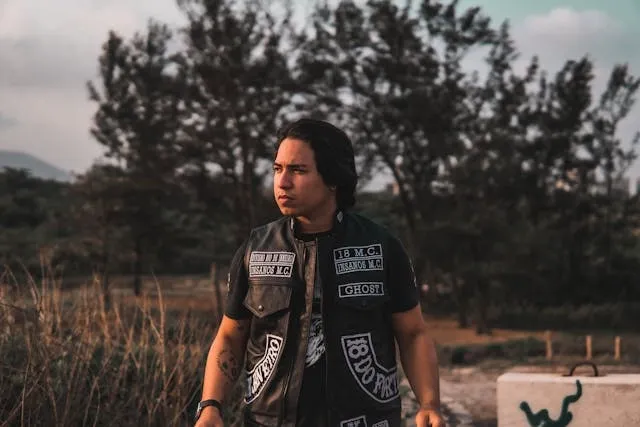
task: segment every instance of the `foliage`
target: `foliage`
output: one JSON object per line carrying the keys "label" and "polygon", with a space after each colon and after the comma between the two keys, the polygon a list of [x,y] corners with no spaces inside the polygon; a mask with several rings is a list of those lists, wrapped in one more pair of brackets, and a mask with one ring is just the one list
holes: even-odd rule
{"label": "foliage", "polygon": [[278,19],[258,2],[247,2],[241,5],[225,1],[179,0],[179,4],[188,22],[183,30],[185,47],[180,58],[180,66],[187,92],[185,107],[190,120],[183,122],[184,137],[176,143],[183,155],[184,169],[181,174],[192,186],[199,200],[210,214],[222,208],[233,214],[227,229],[232,233],[237,246],[243,241],[250,230],[270,216],[263,213],[271,207],[262,203],[265,182],[273,157],[273,136],[291,99],[293,86],[287,62],[286,46],[289,39],[288,22],[290,11],[286,9],[284,18]]}
{"label": "foliage", "polygon": [[136,34],[128,44],[118,35],[112,32],[103,47],[100,63],[101,88],[92,82],[88,83],[90,99],[98,105],[91,133],[99,143],[105,147],[107,158],[114,160],[121,172],[111,180],[120,185],[112,190],[110,200],[119,202],[120,218],[126,224],[129,236],[129,246],[133,254],[134,272],[134,288],[137,295],[140,291],[140,279],[146,259],[159,245],[171,225],[169,219],[173,198],[176,191],[173,178],[179,163],[175,141],[179,134],[183,91],[171,70],[176,61],[169,52],[170,30],[166,26],[151,21],[146,34]]}
{"label": "foliage", "polygon": [[67,236],[74,233],[71,226],[65,222],[66,208],[65,203],[67,192],[67,184],[51,180],[44,180],[33,177],[27,170],[6,169],[0,173],[0,265],[7,266],[13,268],[17,274],[22,274],[23,270],[30,270],[39,268],[42,257],[51,257],[58,250],[60,242]]}
{"label": "foliage", "polygon": [[[111,311],[106,311],[100,300],[93,297],[94,287],[88,286],[64,293],[56,281],[43,281],[42,284],[30,283],[32,298],[23,294],[3,298],[0,307],[0,352],[3,356],[0,362],[0,387],[3,391],[3,398],[0,402],[0,417],[3,425],[45,425],[56,426],[81,425],[113,426],[124,425],[164,425],[183,426],[192,425],[193,415],[201,392],[204,362],[216,327],[208,313],[168,310],[161,292],[156,299],[145,296],[133,303],[116,300]],[[243,391],[240,384],[230,402],[228,422],[232,422]]]}

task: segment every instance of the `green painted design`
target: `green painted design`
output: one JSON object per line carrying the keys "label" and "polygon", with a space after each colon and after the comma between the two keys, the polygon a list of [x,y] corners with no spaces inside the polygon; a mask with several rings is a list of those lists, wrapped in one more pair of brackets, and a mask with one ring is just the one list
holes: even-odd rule
{"label": "green painted design", "polygon": [[556,420],[552,420],[549,416],[549,412],[547,409],[543,409],[534,414],[531,409],[528,403],[524,401],[520,403],[520,408],[526,415],[530,427],[565,427],[572,421],[573,415],[569,410],[568,412],[569,405],[578,401],[582,395],[582,386],[579,380],[576,380],[577,391],[575,394],[566,396],[563,400],[560,417]]}

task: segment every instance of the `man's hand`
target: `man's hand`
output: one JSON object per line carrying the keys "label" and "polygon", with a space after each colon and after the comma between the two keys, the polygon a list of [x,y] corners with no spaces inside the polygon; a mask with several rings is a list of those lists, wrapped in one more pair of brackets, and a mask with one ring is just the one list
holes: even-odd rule
{"label": "man's hand", "polygon": [[446,427],[444,419],[441,413],[437,410],[432,408],[426,409],[420,409],[416,416],[416,427]]}
{"label": "man's hand", "polygon": [[208,406],[203,409],[199,418],[194,427],[224,427],[223,421],[219,411],[216,407]]}

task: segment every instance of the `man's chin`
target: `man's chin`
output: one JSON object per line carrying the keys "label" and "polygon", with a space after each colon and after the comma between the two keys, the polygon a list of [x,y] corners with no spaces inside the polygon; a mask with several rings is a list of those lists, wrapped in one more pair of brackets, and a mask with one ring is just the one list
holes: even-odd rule
{"label": "man's chin", "polygon": [[291,207],[286,207],[280,206],[279,208],[282,215],[285,216],[298,216],[299,214],[299,210],[295,208]]}

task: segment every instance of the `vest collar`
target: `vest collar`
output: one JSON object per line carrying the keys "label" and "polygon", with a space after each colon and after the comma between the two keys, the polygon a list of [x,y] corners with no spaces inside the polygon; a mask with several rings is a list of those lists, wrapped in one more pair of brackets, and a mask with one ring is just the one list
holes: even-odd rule
{"label": "vest collar", "polygon": [[[340,234],[344,229],[347,217],[346,213],[342,210],[338,209],[334,214],[332,232],[333,235]],[[292,235],[295,237],[298,224],[294,217],[290,216],[289,219],[289,229]]]}

